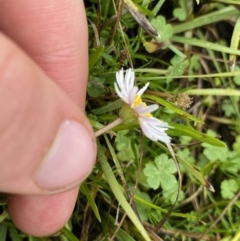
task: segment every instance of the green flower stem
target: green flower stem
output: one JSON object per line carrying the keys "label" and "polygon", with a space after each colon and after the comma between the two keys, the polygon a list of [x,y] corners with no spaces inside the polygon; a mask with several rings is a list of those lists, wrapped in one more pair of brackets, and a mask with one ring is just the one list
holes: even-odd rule
{"label": "green flower stem", "polygon": [[194,38],[188,38],[174,35],[174,36],[171,37],[171,41],[174,42],[185,44],[189,44],[190,45],[199,47],[207,49],[211,49],[217,51],[230,54],[240,55],[240,50],[232,49],[229,47],[224,46],[217,44],[206,41],[201,40]]}
{"label": "green flower stem", "polygon": [[117,119],[104,127],[101,129],[95,132],[95,137],[97,137],[103,134],[112,129],[123,122],[124,121],[120,118]]}
{"label": "green flower stem", "polygon": [[171,44],[167,47],[175,53],[175,54],[184,59],[186,58],[186,55],[184,54],[175,47],[175,46]]}
{"label": "green flower stem", "polygon": [[[145,240],[146,241],[151,241],[145,229],[140,221],[125,198],[119,185],[107,160],[106,156],[103,154],[101,155],[99,155],[99,161],[103,171],[106,179],[115,197],[118,201],[134,225]],[[101,149],[98,153],[102,153]]]}
{"label": "green flower stem", "polygon": [[225,88],[227,89],[190,89],[185,92],[186,93],[190,95],[206,95],[223,96],[240,96],[240,91],[236,89],[231,89]]}

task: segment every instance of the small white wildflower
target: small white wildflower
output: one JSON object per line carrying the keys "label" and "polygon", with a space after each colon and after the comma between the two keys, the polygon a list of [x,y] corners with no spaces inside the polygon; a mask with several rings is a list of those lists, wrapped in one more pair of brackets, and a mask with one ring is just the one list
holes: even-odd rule
{"label": "small white wildflower", "polygon": [[169,128],[168,123],[162,121],[152,116],[151,112],[157,110],[159,106],[156,104],[154,104],[147,106],[145,102],[142,101],[141,97],[144,92],[148,87],[149,83],[147,83],[144,87],[140,89],[136,86],[134,86],[135,74],[131,68],[127,70],[125,76],[122,69],[116,73],[116,81],[114,84],[115,89],[117,94],[125,103],[129,105],[132,110],[133,110],[143,132],[148,138],[154,141],[161,141],[165,143],[170,143],[171,138],[164,132]]}

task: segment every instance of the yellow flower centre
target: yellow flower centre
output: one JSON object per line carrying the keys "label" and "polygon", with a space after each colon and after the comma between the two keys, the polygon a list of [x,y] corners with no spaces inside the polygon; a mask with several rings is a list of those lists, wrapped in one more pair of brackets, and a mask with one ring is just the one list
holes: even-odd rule
{"label": "yellow flower centre", "polygon": [[[145,102],[143,102],[140,96],[136,95],[135,95],[133,104],[133,108],[135,108],[139,106],[139,105],[143,105],[146,106]],[[152,114],[150,113],[145,113],[144,116],[146,117],[150,117],[148,118],[152,117]]]}

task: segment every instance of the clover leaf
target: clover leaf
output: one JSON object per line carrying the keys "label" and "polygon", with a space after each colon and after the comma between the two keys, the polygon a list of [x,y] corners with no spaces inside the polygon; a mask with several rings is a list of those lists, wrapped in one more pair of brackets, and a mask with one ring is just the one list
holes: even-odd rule
{"label": "clover leaf", "polygon": [[179,0],[179,4],[180,6],[179,8],[175,8],[173,12],[173,16],[177,18],[179,21],[183,21],[186,20],[187,16],[186,1],[184,0]]}
{"label": "clover leaf", "polygon": [[240,152],[238,151],[229,151],[228,156],[228,158],[223,161],[222,160],[221,166],[220,166],[222,170],[227,172],[233,174],[237,175],[240,170],[240,164],[239,160],[240,156]]}
{"label": "clover leaf", "polygon": [[156,157],[154,161],[155,162],[150,162],[146,164],[145,168],[143,170],[144,175],[147,177],[147,182],[150,188],[152,188],[155,190],[159,188],[160,186],[165,190],[171,189],[175,186],[176,182],[176,177],[172,174],[176,173],[176,168],[174,163],[172,159],[168,159],[168,156],[165,154],[160,154],[162,155]]}
{"label": "clover leaf", "polygon": [[157,17],[152,19],[151,22],[151,23],[156,30],[157,30],[161,37],[160,41],[165,41],[171,38],[173,33],[172,26],[170,24],[166,24],[166,21],[164,17],[162,16],[157,16]]}
{"label": "clover leaf", "polygon": [[[175,179],[175,186],[174,184],[173,188],[166,190],[163,191],[163,195],[165,198],[165,199],[170,201],[172,205],[173,203],[174,205],[175,200],[176,202],[177,195],[178,185],[179,185]],[[178,200],[179,201],[183,200],[184,196],[184,195],[183,191],[180,191],[180,194]]]}
{"label": "clover leaf", "polygon": [[119,131],[115,142],[116,143],[116,147],[118,151],[117,156],[120,162],[121,161],[129,161],[134,158],[134,152],[133,152],[131,143],[130,139],[125,136],[126,133],[127,135],[127,131]]}
{"label": "clover leaf", "polygon": [[228,179],[230,180],[226,180],[222,181],[221,186],[221,194],[224,199],[232,199],[238,190],[239,188],[237,182],[233,179]]}
{"label": "clover leaf", "polygon": [[231,104],[230,100],[226,99],[223,101],[222,108],[222,109],[225,113],[225,116],[228,117],[229,117],[234,114],[235,114],[235,110],[232,103]]}
{"label": "clover leaf", "polygon": [[[206,158],[210,161],[219,161],[224,162],[228,158],[229,152],[228,148],[226,147],[219,147],[211,145],[212,144],[202,143],[204,144],[200,144],[204,147],[203,155],[204,154]],[[207,133],[207,135],[214,137],[217,136],[215,135],[217,134],[210,130],[208,130]]]}
{"label": "clover leaf", "polygon": [[[171,59],[170,63],[172,64],[168,67],[168,69],[170,72],[169,76],[180,76],[184,73],[185,69],[189,66],[189,61],[182,58],[176,55]],[[167,81],[168,83],[172,81],[171,77],[170,79],[169,77]]]}

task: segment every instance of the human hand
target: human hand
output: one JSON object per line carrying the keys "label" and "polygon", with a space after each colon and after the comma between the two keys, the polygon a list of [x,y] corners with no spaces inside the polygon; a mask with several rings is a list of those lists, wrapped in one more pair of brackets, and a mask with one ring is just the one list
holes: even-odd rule
{"label": "human hand", "polygon": [[14,193],[8,203],[8,209],[13,221],[18,228],[27,233],[36,236],[47,236],[59,230],[68,220],[74,207],[79,188],[79,184],[89,175],[95,162],[96,148],[94,135],[87,119],[84,114],[85,97],[88,68],[88,39],[86,17],[83,2],[78,0],[66,1],[50,0],[46,1],[30,0],[19,1],[11,0],[6,1],[0,0],[0,30],[4,34],[0,34],[0,47],[1,51],[0,68],[0,109],[1,113],[0,124],[0,192]]}

